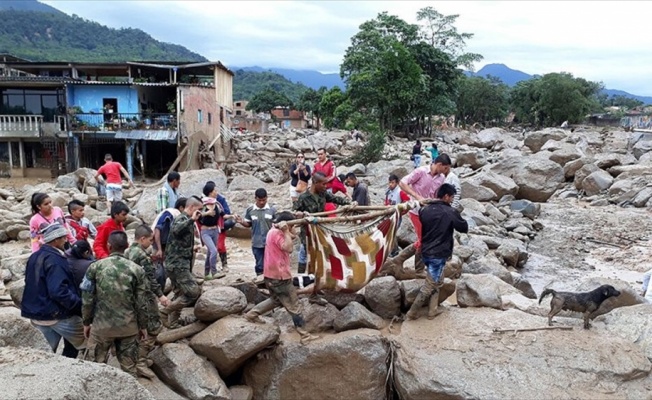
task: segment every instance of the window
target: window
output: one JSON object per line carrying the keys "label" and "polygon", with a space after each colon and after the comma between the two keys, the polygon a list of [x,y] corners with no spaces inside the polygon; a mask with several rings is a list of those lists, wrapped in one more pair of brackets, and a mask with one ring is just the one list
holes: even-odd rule
{"label": "window", "polygon": [[209,113],[207,115],[207,121],[208,125],[211,125],[212,123],[212,115],[213,114]]}
{"label": "window", "polygon": [[241,106],[241,102],[236,102],[236,107],[240,107]]}
{"label": "window", "polygon": [[290,115],[290,111],[287,107],[286,109],[283,109],[283,116],[285,117],[289,117]]}
{"label": "window", "polygon": [[203,121],[203,117],[202,110],[198,110],[197,114],[198,122],[198,123],[202,123]]}
{"label": "window", "polygon": [[236,115],[238,116],[242,115],[242,114],[241,110],[236,110]]}

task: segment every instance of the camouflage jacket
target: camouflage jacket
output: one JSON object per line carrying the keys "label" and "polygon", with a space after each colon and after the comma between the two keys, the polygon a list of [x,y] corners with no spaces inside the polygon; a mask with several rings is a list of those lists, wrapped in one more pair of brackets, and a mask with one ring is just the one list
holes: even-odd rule
{"label": "camouflage jacket", "polygon": [[146,276],[146,284],[148,292],[156,296],[157,299],[163,295],[163,292],[156,278],[156,265],[152,262],[151,257],[138,243],[133,243],[125,252],[125,257],[143,268]]}
{"label": "camouflage jacket", "polygon": [[[314,194],[309,191],[306,191],[299,196],[297,200],[293,204],[293,210],[310,213],[315,213],[324,212],[326,202],[342,205],[350,204],[350,202],[347,198],[334,195],[328,192],[324,192],[318,195]],[[300,239],[303,244],[305,244],[306,234],[306,227],[302,225],[300,232]]]}
{"label": "camouflage jacket", "polygon": [[192,270],[192,266],[194,253],[194,237],[195,221],[185,213],[182,213],[173,219],[168,240],[165,251],[165,260],[166,270],[185,269]]}
{"label": "camouflage jacket", "polygon": [[139,329],[145,329],[147,323],[146,278],[142,268],[118,253],[112,253],[109,257],[95,262],[89,266],[81,286],[82,290],[82,315],[84,326],[92,325],[92,331],[96,334],[103,337],[124,337],[136,335]]}

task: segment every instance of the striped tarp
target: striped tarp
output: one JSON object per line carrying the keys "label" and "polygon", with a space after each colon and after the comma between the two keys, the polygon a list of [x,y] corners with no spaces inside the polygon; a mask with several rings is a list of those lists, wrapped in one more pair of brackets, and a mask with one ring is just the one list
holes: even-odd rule
{"label": "striped tarp", "polygon": [[353,222],[309,224],[307,231],[307,249],[309,260],[309,271],[320,283],[319,287],[323,289],[347,292],[356,292],[365,286],[380,270],[395,243],[397,226],[400,215],[398,206],[394,212],[371,220]]}

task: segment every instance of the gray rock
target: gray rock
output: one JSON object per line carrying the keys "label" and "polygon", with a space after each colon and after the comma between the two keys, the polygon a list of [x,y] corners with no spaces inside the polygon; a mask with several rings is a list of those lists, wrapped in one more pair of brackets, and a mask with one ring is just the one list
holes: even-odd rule
{"label": "gray rock", "polygon": [[375,278],[369,282],[365,288],[364,296],[367,303],[373,312],[383,318],[390,319],[400,314],[401,298],[401,292],[398,283],[395,278],[391,276]]}
{"label": "gray rock", "polygon": [[464,196],[466,198],[474,199],[478,201],[490,201],[498,198],[495,192],[488,188],[467,180],[461,180],[461,189]]}
{"label": "gray rock", "polygon": [[535,218],[540,214],[541,204],[534,203],[528,200],[516,200],[509,203],[511,211],[518,212],[531,219]]}
{"label": "gray rock", "polygon": [[506,195],[517,195],[519,186],[509,177],[489,171],[483,171],[478,174],[470,178],[469,181],[492,190],[498,197],[496,199]]}
{"label": "gray rock", "polygon": [[548,128],[541,131],[531,132],[526,134],[524,142],[525,146],[531,149],[533,153],[539,152],[546,143],[550,140],[562,140],[565,136],[565,132],[561,130],[552,128]]}
{"label": "gray rock", "polygon": [[305,328],[311,332],[322,332],[327,331],[333,328],[334,321],[340,313],[334,305],[330,304],[323,306],[315,304],[311,304],[307,298],[299,299],[303,309],[303,316],[305,320]]}
{"label": "gray rock", "polygon": [[632,147],[632,152],[637,159],[639,159],[645,154],[651,151],[652,149],[652,140],[644,140],[640,141],[639,141]]}
{"label": "gray rock", "polygon": [[57,177],[57,181],[55,187],[57,188],[61,188],[65,189],[70,188],[78,188],[77,185],[76,179],[73,174],[68,174],[66,175],[62,175]]}
{"label": "gray rock", "polygon": [[472,144],[475,147],[479,147],[489,149],[498,143],[502,141],[503,137],[507,134],[503,129],[499,128],[488,128],[490,129],[485,129],[479,132],[475,137]]}
{"label": "gray rock", "polygon": [[575,188],[579,190],[583,189],[582,184],[585,178],[592,173],[600,170],[596,165],[592,164],[584,164],[580,169],[576,171],[574,179],[574,184]]}
{"label": "gray rock", "polygon": [[191,400],[212,399],[231,400],[231,393],[219,375],[215,367],[207,360],[199,356],[186,344],[170,343],[158,348],[151,353],[149,357],[155,364],[151,367],[161,380],[181,394]]}
{"label": "gray rock", "polygon": [[387,343],[379,331],[364,329],[359,329],[328,336],[307,345],[301,345],[295,337],[284,338],[280,345],[247,364],[244,373],[244,382],[254,390],[254,398],[271,400],[290,399],[300,400],[305,399],[337,400],[351,397],[353,392],[356,400],[373,400],[385,398],[385,379],[387,375],[387,367],[386,360],[389,352]]}
{"label": "gray rock", "polygon": [[612,286],[621,293],[619,296],[610,298],[604,301],[596,312],[594,313],[596,316],[605,314],[617,308],[630,306],[645,303],[645,299],[633,288],[626,282],[617,279],[599,278],[589,278],[577,287],[576,291],[581,292],[585,292],[593,290],[602,285],[610,285]]}
{"label": "gray rock", "polygon": [[203,293],[196,302],[194,309],[195,316],[201,321],[208,322],[212,322],[220,318],[233,314],[237,314],[243,311],[247,305],[247,299],[244,293],[235,288],[224,286],[213,288]]}
{"label": "gray rock", "polygon": [[587,158],[578,158],[580,159],[575,159],[564,164],[563,169],[564,175],[566,180],[572,180],[575,176],[576,172],[585,165],[591,162],[591,159]]}
{"label": "gray rock", "polygon": [[16,277],[12,276],[13,281],[6,286],[9,290],[9,294],[16,307],[20,309],[22,301],[25,286],[25,282],[24,278],[16,279]]}
{"label": "gray rock", "polygon": [[277,341],[279,336],[279,328],[274,326],[250,323],[243,319],[229,316],[216,321],[203,331],[193,337],[189,346],[198,354],[206,357],[215,364],[221,376],[229,376],[244,364],[250,358],[261,350]]}
{"label": "gray rock", "polygon": [[456,284],[456,290],[457,302],[460,307],[486,307],[502,309],[502,295],[511,294],[519,294],[520,292],[509,284],[495,276],[490,274],[463,274]]}
{"label": "gray rock", "polygon": [[18,238],[19,233],[23,231],[29,231],[29,227],[28,225],[20,224],[17,224],[9,226],[5,229],[5,231],[10,240],[17,240]]}
{"label": "gray rock", "polygon": [[624,339],[643,348],[648,359],[652,359],[652,304],[645,304],[635,305],[616,309],[609,313],[600,317],[594,321],[594,326],[603,321],[606,330],[610,336],[616,336]]}
{"label": "gray rock", "polygon": [[253,176],[249,175],[240,175],[230,183],[228,187],[228,191],[236,191],[245,190],[254,191],[259,188],[266,188],[266,183]]}
{"label": "gray rock", "polygon": [[511,272],[513,279],[513,286],[517,289],[526,297],[530,299],[537,299],[537,294],[533,289],[529,281],[525,278],[523,278],[521,274],[515,272]]}
{"label": "gray rock", "polygon": [[582,188],[588,196],[599,194],[601,192],[606,190],[610,187],[614,180],[612,176],[607,172],[603,170],[598,170],[588,175],[582,182]]}
{"label": "gray rock", "polygon": [[536,202],[546,202],[565,180],[564,174],[560,165],[552,161],[546,160],[542,160],[526,159],[521,168],[516,171],[512,177],[514,181],[519,187],[517,195],[518,198],[530,200]]}
{"label": "gray rock", "polygon": [[376,329],[381,330],[385,325],[385,321],[380,317],[370,311],[361,304],[356,302],[352,302],[343,309],[335,319],[333,323],[333,326],[336,332],[364,328]]}
{"label": "gray rock", "polygon": [[47,352],[51,351],[50,347],[41,332],[31,324],[30,320],[21,317],[21,310],[11,307],[0,307],[0,347],[6,346],[11,347],[27,347],[45,351]]}
{"label": "gray rock", "polygon": [[31,254],[23,254],[15,256],[7,257],[2,259],[2,265],[4,269],[8,269],[14,277],[24,277],[25,273],[25,269],[27,261]]}
{"label": "gray rock", "polygon": [[644,207],[650,198],[652,198],[652,189],[651,187],[647,187],[637,193],[637,195],[633,198],[632,203],[635,207]]}
{"label": "gray rock", "polygon": [[364,303],[364,296],[358,293],[346,293],[330,291],[325,291],[323,297],[330,303],[340,310],[346,307],[349,303],[353,302]]}
{"label": "gray rock", "polygon": [[415,242],[416,242],[417,238],[413,223],[407,215],[401,220],[401,224],[397,231],[397,241],[400,246],[405,247]]}
{"label": "gray rock", "polygon": [[473,150],[466,151],[456,152],[457,164],[459,166],[469,165],[474,170],[482,167],[487,164],[487,160],[485,155],[483,151]]}
{"label": "gray rock", "polygon": [[510,285],[513,283],[511,274],[494,255],[487,255],[487,256],[464,265],[462,270],[463,274],[490,274],[499,278]]}
{"label": "gray rock", "polygon": [[313,146],[311,142],[307,139],[303,138],[295,140],[289,140],[287,144],[289,149],[296,153],[302,152],[311,151],[313,150]]}
{"label": "gray rock", "polygon": [[[135,378],[117,368],[108,365],[67,358],[55,354],[27,348],[0,347],[0,387],[2,387],[2,397],[9,399],[59,399],[63,400],[112,399],[154,400],[151,394],[137,382]],[[46,376],[48,381],[43,382]]]}
{"label": "gray rock", "polygon": [[[402,296],[402,307],[406,312],[414,302],[424,284],[425,279],[415,279],[413,280],[408,280],[400,281]],[[446,300],[456,291],[456,285],[455,281],[449,278],[444,278],[442,286],[440,287],[439,296],[439,304],[443,303]]]}
{"label": "gray rock", "polygon": [[254,393],[252,388],[248,386],[244,385],[238,385],[228,388],[231,392],[232,400],[253,400]]}

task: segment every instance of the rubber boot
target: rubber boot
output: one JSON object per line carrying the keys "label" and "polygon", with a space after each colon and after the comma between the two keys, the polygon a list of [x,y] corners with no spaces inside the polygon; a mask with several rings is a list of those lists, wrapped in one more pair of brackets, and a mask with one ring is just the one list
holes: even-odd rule
{"label": "rubber boot", "polygon": [[153,371],[149,368],[147,356],[154,347],[155,345],[156,336],[152,335],[147,337],[149,338],[140,341],[139,346],[139,352],[138,359],[136,367],[138,375],[146,378],[151,380],[155,378],[156,376]]}
{"label": "rubber boot", "polygon": [[439,290],[438,288],[433,291],[429,303],[427,318],[431,320],[435,318],[435,317],[443,312],[444,311],[438,308],[439,302]]}
{"label": "rubber boot", "polygon": [[299,333],[301,337],[300,341],[302,345],[304,345],[310,342],[322,338],[319,336],[310,334],[308,331],[303,328],[301,328],[297,327],[296,329],[298,333]]}
{"label": "rubber boot", "polygon": [[181,310],[175,311],[177,310],[169,312],[168,317],[168,328],[171,329],[176,329],[181,327],[182,325],[180,321]]}
{"label": "rubber boot", "polygon": [[425,278],[426,276],[425,265],[422,259],[422,254],[420,249],[416,252],[415,257],[415,261],[414,266],[416,273],[416,277],[419,278]]}
{"label": "rubber boot", "polygon": [[426,297],[428,296],[421,292],[420,291],[414,302],[407,313],[406,314],[407,319],[411,320],[415,320],[419,318],[419,312],[420,310],[424,305],[428,298]]}
{"label": "rubber boot", "polygon": [[222,270],[224,273],[228,273],[229,271],[228,265],[227,262],[227,253],[219,253],[219,255],[221,262],[222,266]]}
{"label": "rubber boot", "polygon": [[299,263],[298,266],[298,273],[300,274],[304,274],[306,271],[307,266],[306,263]]}

